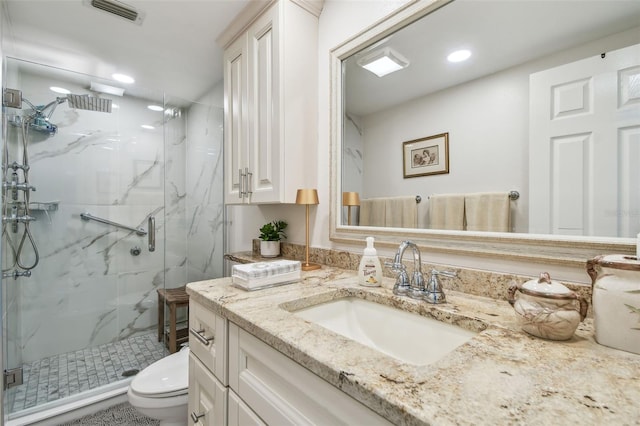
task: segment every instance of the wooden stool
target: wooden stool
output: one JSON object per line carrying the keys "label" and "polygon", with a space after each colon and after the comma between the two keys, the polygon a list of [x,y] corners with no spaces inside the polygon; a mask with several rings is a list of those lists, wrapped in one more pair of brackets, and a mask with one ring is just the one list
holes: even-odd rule
{"label": "wooden stool", "polygon": [[[170,289],[158,289],[158,341],[164,341],[171,353],[176,353],[178,344],[188,341],[188,311],[189,297],[185,289],[186,285],[181,287]],[[176,325],[176,314],[179,307],[187,307],[187,328],[178,332]],[[164,312],[165,304],[169,307],[169,329],[168,336],[165,336]]]}

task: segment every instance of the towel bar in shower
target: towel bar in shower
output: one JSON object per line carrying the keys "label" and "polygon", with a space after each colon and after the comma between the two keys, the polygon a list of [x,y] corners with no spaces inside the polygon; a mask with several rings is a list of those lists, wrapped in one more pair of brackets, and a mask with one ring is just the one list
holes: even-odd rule
{"label": "towel bar in shower", "polygon": [[141,228],[135,228],[124,225],[105,219],[94,216],[88,213],[81,213],[80,218],[86,221],[92,220],[101,223],[114,226],[134,232],[138,235],[142,236],[147,235],[147,231]]}

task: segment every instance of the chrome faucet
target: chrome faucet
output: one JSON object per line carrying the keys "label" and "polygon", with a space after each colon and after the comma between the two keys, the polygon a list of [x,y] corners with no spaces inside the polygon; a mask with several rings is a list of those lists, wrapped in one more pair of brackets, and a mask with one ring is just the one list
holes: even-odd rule
{"label": "chrome faucet", "polygon": [[[400,245],[393,261],[384,264],[390,267],[397,275],[396,282],[393,289],[393,293],[397,295],[407,295],[412,298],[423,300],[433,304],[446,303],[446,297],[439,280],[438,276],[444,276],[452,278],[458,276],[455,272],[432,270],[430,272],[429,278],[426,284],[421,270],[421,255],[417,245],[409,241],[404,241]],[[405,251],[409,246],[412,250],[414,258],[414,271],[410,280],[402,259]]]}
{"label": "chrome faucet", "polygon": [[[416,288],[424,288],[424,280],[421,269],[421,255],[417,246],[412,241],[403,241],[400,245],[392,263],[384,263],[398,274],[396,280],[393,290],[393,293],[397,295],[408,295],[411,297],[415,297],[414,293]],[[414,258],[414,271],[410,280],[403,262],[402,259],[405,251],[409,246],[412,250]]]}

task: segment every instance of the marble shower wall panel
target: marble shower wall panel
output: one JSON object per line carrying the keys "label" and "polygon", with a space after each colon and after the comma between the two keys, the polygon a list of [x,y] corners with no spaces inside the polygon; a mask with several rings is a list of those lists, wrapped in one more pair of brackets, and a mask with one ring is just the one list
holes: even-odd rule
{"label": "marble shower wall panel", "polygon": [[222,190],[222,177],[223,112],[222,108],[198,104],[192,106],[189,111],[190,120],[188,124],[189,146],[187,154],[187,193],[188,241],[188,282],[223,277],[223,240],[224,210]]}
{"label": "marble shower wall panel", "polygon": [[[164,152],[162,126],[163,114],[146,109],[148,101],[124,97],[113,100],[120,106],[110,114],[88,111],[75,111],[62,103],[50,119],[60,127],[56,136],[35,135],[29,147],[31,162],[31,183],[38,188],[31,199],[35,201],[59,201],[58,211],[32,213],[39,219],[31,225],[41,253],[41,262],[21,289],[23,293],[21,301],[22,320],[21,329],[23,357],[26,362],[53,355],[109,342],[155,329],[157,318],[155,290],[164,286],[164,270],[172,265],[164,264]],[[147,248],[147,239],[134,233],[96,222],[80,220],[80,214],[84,212],[130,226],[147,229],[147,216],[152,213],[156,216],[156,252],[150,253]],[[55,81],[26,75],[23,79],[23,94],[38,105],[56,98],[48,89]],[[154,130],[141,129],[140,124],[157,124]],[[132,256],[130,250],[136,246],[141,248],[140,256]],[[70,87],[73,93],[87,93],[82,87]]]}

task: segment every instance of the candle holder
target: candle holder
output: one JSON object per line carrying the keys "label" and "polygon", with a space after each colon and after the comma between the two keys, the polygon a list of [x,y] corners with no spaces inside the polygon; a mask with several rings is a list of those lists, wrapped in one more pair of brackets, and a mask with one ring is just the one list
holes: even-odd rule
{"label": "candle holder", "polygon": [[298,189],[296,199],[296,204],[301,204],[306,206],[306,227],[305,262],[301,265],[301,269],[304,271],[319,269],[321,266],[318,264],[310,263],[309,260],[309,206],[319,204],[318,195],[316,189]]}

